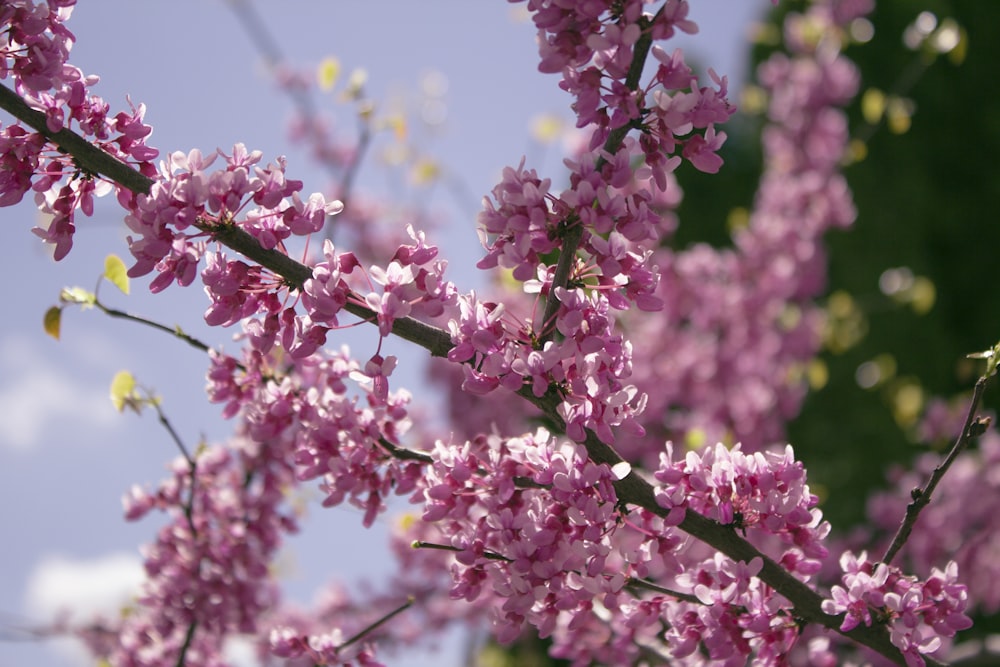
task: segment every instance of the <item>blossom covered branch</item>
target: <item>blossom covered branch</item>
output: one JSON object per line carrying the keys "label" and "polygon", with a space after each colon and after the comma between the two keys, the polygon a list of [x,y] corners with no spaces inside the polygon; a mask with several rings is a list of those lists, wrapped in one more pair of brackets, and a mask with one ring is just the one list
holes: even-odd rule
{"label": "blossom covered branch", "polygon": [[[539,35],[542,72],[558,73],[589,144],[567,162],[569,187],[560,192],[524,162],[505,170],[479,218],[486,253],[478,267],[509,269],[523,294],[498,302],[457,290],[424,233],[410,226],[407,241],[387,250],[388,264],[364,267],[356,255],[325,241],[321,255],[300,262],[289,255],[292,241],[316,234],[343,205],[316,193],[303,199],[301,182],[287,178],[284,158],[263,166],[262,156],[237,144],[230,153],[174,152],[156,168],[141,105],[111,118],[106,104],[86,90],[92,81],[65,61],[72,36],[64,25],[73,3],[4,3],[4,74],[15,81],[0,91],[0,104],[33,130],[11,124],[0,132],[0,204],[15,204],[31,189],[52,221],[36,232],[62,258],[71,250],[77,210],[91,214],[94,196],[113,189],[126,213],[133,277],[152,275],[152,292],[201,280],[211,301],[204,318],[213,326],[240,326],[245,344],[238,358],[212,352],[208,396],[240,424],[230,446],[203,450],[155,491],[133,488],[125,507],[129,519],[159,508],[173,517],[147,555],[142,612],[121,622],[116,646],[101,648],[114,664],[169,664],[179,649],[188,664],[210,664],[228,633],[257,633],[276,657],[326,664],[373,661],[368,629],[326,631],[301,618],[275,619],[276,593],[265,573],[283,534],[296,529],[282,490],[315,479],[328,506],[351,502],[370,526],[391,494],[408,495],[423,515],[410,529],[419,544],[442,546],[404,555],[410,566],[490,615],[498,640],[515,640],[527,625],[553,640],[552,654],[578,661],[634,661],[653,654],[681,665],[775,665],[833,655],[823,642],[800,643],[803,624],[832,629],[900,665],[938,664],[927,656],[966,625],[967,594],[952,563],[923,581],[845,552],[842,583],[827,598],[816,588],[829,530],[790,446],[770,452],[720,446],[680,455],[644,422],[653,398],[636,384],[632,339],[658,310],[687,320],[671,344],[686,345],[685,330],[699,332],[683,306],[699,288],[755,282],[747,333],[721,314],[707,326],[754,342],[776,334],[803,344],[777,346],[779,371],[813,351],[806,304],[818,289],[821,232],[853,219],[848,190],[838,170],[847,124],[840,109],[856,91],[856,74],[835,43],[810,41],[867,11],[864,3],[819,3],[789,24],[794,58],[775,57],[762,71],[776,101],[765,140],[771,153],[755,220],[731,254],[672,256],[664,247],[677,194],[673,174],[684,162],[706,173],[718,171],[725,134],[715,128],[731,116],[727,80],[711,71],[704,86],[677,50],[668,54],[658,43],[695,28],[684,0],[667,0],[651,15],[640,1],[573,3],[528,0]],[[381,355],[381,342],[393,334],[459,365],[466,394],[514,393],[540,409],[550,428],[475,433],[466,439],[436,440],[414,452],[400,445],[412,430],[408,392],[389,388],[397,359]],[[346,313],[371,323],[379,331],[375,350],[364,363],[326,344]],[[803,326],[778,327],[782,307],[802,304]],[[774,390],[790,406],[800,394],[780,381]],[[413,599],[427,598],[412,580]],[[651,582],[637,594],[634,580]]]}

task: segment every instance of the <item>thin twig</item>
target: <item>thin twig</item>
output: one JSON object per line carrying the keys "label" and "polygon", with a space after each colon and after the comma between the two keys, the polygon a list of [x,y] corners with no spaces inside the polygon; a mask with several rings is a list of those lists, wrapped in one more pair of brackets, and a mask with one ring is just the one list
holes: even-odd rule
{"label": "thin twig", "polygon": [[704,604],[696,596],[666,588],[644,579],[631,577],[626,580],[625,586],[655,592],[675,598],[684,601],[696,604]]}
{"label": "thin twig", "polygon": [[[359,137],[350,162],[343,171],[340,188],[336,195],[337,199],[341,201],[343,207],[346,212],[349,204],[352,199],[354,183],[360,171],[363,158],[371,144],[372,136],[370,125],[371,119],[363,114],[359,114],[359,120],[361,127]],[[332,241],[335,225],[330,223],[329,217],[324,228],[324,236]]]}
{"label": "thin twig", "polygon": [[197,627],[198,623],[196,620],[192,620],[186,633],[185,638],[178,655],[178,659],[176,663],[176,667],[185,667],[186,655],[192,643]]}
{"label": "thin twig", "polygon": [[[254,4],[248,0],[228,0],[228,3],[261,55],[267,68],[273,72],[286,62],[286,58],[283,53],[278,42],[273,37],[268,28],[267,24],[256,10]],[[296,86],[285,86],[286,93],[290,96],[302,115],[307,119],[307,127],[313,129],[312,120],[317,115],[311,96]]]}
{"label": "thin twig", "polygon": [[392,457],[401,460],[408,460],[417,461],[426,464],[431,464],[435,460],[428,454],[421,452],[407,449],[392,443],[384,437],[380,437],[378,440],[379,445],[383,447]]}
{"label": "thin twig", "polygon": [[385,623],[412,606],[415,600],[411,595],[407,601],[394,610],[385,615],[348,639],[338,646],[338,650],[345,648],[359,640]]}
{"label": "thin twig", "polygon": [[576,262],[576,252],[583,237],[583,230],[582,223],[577,219],[568,225],[561,236],[562,246],[559,257],[547,295],[543,317],[539,330],[539,346],[543,346],[546,342],[554,337],[556,332],[555,322],[560,303],[556,290],[567,285],[573,267]]}
{"label": "thin twig", "polygon": [[[463,551],[463,549],[449,545],[420,541],[418,540],[411,543],[411,548],[419,548],[457,552]],[[507,562],[513,562],[511,559],[495,552],[485,550],[482,555],[486,559]]]}
{"label": "thin twig", "polygon": [[193,472],[196,466],[195,459],[191,456],[179,435],[175,430],[156,399],[149,397],[149,402],[157,413],[159,422],[168,432],[172,438]]}
{"label": "thin twig", "polygon": [[976,415],[987,383],[987,375],[980,377],[976,383],[973,395],[962,431],[943,462],[934,469],[924,488],[916,488],[911,491],[912,500],[908,505],[900,525],[891,543],[881,561],[887,565],[890,564],[909,537],[921,511],[930,503],[933,492],[958,455],[966,448],[970,440],[982,434],[989,425],[989,419],[978,418]]}
{"label": "thin twig", "polygon": [[166,416],[159,403],[155,398],[149,395],[149,402],[156,412],[160,423],[168,432],[185,459],[189,468],[190,484],[187,501],[183,505],[183,511],[193,538],[198,534],[193,521],[193,509],[197,479],[197,464],[180,437]]}
{"label": "thin twig", "polygon": [[[206,353],[212,351],[208,345],[196,338],[184,332],[179,326],[172,328],[160,323],[141,316],[107,306],[95,298],[93,305],[110,317],[138,323],[168,334],[179,339],[198,350]],[[245,365],[237,361],[236,365],[241,371],[246,371]]]}
{"label": "thin twig", "polygon": [[[902,72],[886,94],[886,98],[901,97],[907,94],[916,84],[930,66],[922,54],[918,54]],[[881,126],[885,117],[884,112],[875,123],[866,122],[851,140],[867,143]]]}

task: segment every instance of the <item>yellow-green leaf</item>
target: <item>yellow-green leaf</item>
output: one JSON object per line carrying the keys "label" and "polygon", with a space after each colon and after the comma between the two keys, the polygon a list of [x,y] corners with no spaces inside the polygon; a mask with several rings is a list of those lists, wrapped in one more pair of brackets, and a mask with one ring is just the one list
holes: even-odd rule
{"label": "yellow-green leaf", "polygon": [[92,306],[96,300],[95,294],[79,287],[71,287],[69,288],[63,288],[60,293],[59,300],[65,303],[73,303],[85,306]]}
{"label": "yellow-green leaf", "polygon": [[979,352],[967,354],[967,358],[985,359],[987,362],[987,367],[983,377],[990,377],[996,373],[1000,359],[1000,341],[993,348]]}
{"label": "yellow-green leaf", "polygon": [[391,129],[393,132],[397,141],[404,142],[407,136],[407,125],[406,118],[401,114],[394,114],[381,120],[380,126]]}
{"label": "yellow-green leaf", "polygon": [[61,316],[62,310],[59,306],[51,306],[45,313],[43,320],[44,329],[47,334],[58,340],[60,339]]}
{"label": "yellow-green leaf", "polygon": [[110,282],[120,289],[124,294],[129,295],[129,280],[124,262],[117,256],[113,254],[107,256],[105,263],[104,277]]}
{"label": "yellow-green leaf", "polygon": [[874,88],[869,88],[862,96],[861,107],[863,116],[868,124],[873,125],[879,123],[886,108],[887,104],[886,96],[881,90]]}
{"label": "yellow-green leaf", "polygon": [[566,124],[562,117],[552,114],[542,114],[533,118],[531,122],[531,133],[533,138],[538,142],[545,145],[551,144],[560,137]]}
{"label": "yellow-green leaf", "polygon": [[334,57],[328,57],[321,62],[317,72],[317,77],[320,88],[324,91],[332,90],[335,85],[340,73],[341,68],[339,60]]}
{"label": "yellow-green leaf", "polygon": [[110,390],[110,398],[116,410],[123,412],[126,405],[135,405],[135,380],[133,375],[128,371],[123,370],[118,372],[112,380]]}
{"label": "yellow-green leaf", "polygon": [[420,158],[413,166],[411,172],[411,180],[418,185],[426,185],[433,182],[440,176],[441,170],[439,164],[428,158]]}

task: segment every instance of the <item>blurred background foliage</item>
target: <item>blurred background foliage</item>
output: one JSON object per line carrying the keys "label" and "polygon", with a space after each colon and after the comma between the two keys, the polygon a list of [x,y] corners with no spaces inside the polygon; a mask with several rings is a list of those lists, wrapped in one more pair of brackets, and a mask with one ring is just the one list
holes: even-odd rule
{"label": "blurred background foliage", "polygon": [[[984,366],[964,355],[991,347],[1000,336],[1000,311],[991,295],[1000,230],[994,216],[1000,205],[1000,96],[993,76],[1000,61],[1000,42],[993,34],[1000,25],[1000,2],[887,0],[877,3],[869,25],[859,25],[847,53],[862,71],[862,90],[849,115],[854,139],[846,171],[859,215],[852,229],[828,233],[829,278],[825,304],[829,321],[824,352],[810,370],[813,389],[788,433],[821,496],[837,499],[821,506],[837,531],[863,521],[865,500],[871,491],[885,486],[885,472],[892,463],[906,464],[918,453],[951,443],[921,442],[915,425],[929,399],[968,393]],[[730,226],[744,218],[761,171],[759,135],[763,117],[743,114],[728,129],[731,137],[724,148],[725,168],[711,177],[688,170],[678,176],[685,192],[676,243],[680,248],[696,242],[727,245]],[[774,50],[782,16],[802,8],[801,2],[782,2],[757,33],[752,59],[754,68]],[[755,91],[749,87],[739,105],[753,111]],[[986,394],[988,407],[998,405],[994,392]]]}

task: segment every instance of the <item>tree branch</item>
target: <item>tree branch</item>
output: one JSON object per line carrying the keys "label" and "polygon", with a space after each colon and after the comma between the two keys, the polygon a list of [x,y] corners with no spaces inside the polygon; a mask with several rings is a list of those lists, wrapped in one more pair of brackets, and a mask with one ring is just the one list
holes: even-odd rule
{"label": "tree branch", "polygon": [[[734,530],[689,510],[679,528],[735,560],[746,562],[760,556],[765,564],[758,577],[787,598],[801,618],[839,632],[842,616],[829,616],[821,610],[822,597],[736,534]],[[43,134],[85,168],[136,192],[148,194],[153,181],[66,128],[55,134],[47,130],[43,114],[30,108],[12,91],[0,84],[0,106]],[[265,249],[248,233],[231,224],[206,230],[218,241],[283,277],[289,287],[299,290],[312,273],[310,268],[277,251]],[[395,335],[424,347],[434,356],[444,357],[452,347],[450,337],[445,331],[410,318],[402,318],[395,321],[392,331]],[[619,499],[625,503],[640,507],[664,517],[667,511],[656,503],[653,486],[634,471],[614,485]],[[903,656],[890,642],[886,627],[878,625],[869,627],[862,625],[842,635],[871,648],[899,665],[906,665]],[[587,431],[585,444],[592,461],[613,465],[624,460],[611,447],[604,443],[591,431]],[[535,397],[528,387],[518,392],[563,429],[565,425],[556,408],[560,400],[551,390],[541,398]],[[364,320],[374,321],[377,314],[361,305],[349,303],[345,309]],[[927,665],[940,664],[926,657]]]}
{"label": "tree branch", "polygon": [[[886,627],[860,625],[848,632],[839,630],[844,614],[835,616],[827,614],[821,609],[822,597],[736,533],[732,526],[723,525],[688,508],[678,528],[738,562],[749,562],[755,558],[762,558],[763,566],[758,577],[785,597],[792,603],[796,615],[806,621],[824,626],[876,651],[899,665],[905,665],[905,660],[897,648],[891,644]],[[623,479],[613,484],[620,501],[643,508],[663,518],[669,513],[656,502],[653,486],[633,470]],[[591,460],[611,466],[624,461],[616,452],[588,429],[585,445]],[[566,427],[556,408],[559,402],[558,397],[551,391],[539,398],[534,397],[529,387],[518,393],[537,406],[550,419],[562,429]],[[935,666],[939,664],[924,655],[927,665]]]}
{"label": "tree branch", "polygon": [[112,181],[134,192],[148,194],[154,181],[71,130],[64,128],[55,133],[48,129],[45,114],[29,107],[20,96],[5,85],[0,84],[0,106],[11,114],[43,135],[62,152],[73,157],[79,167],[93,174],[102,174]]}

